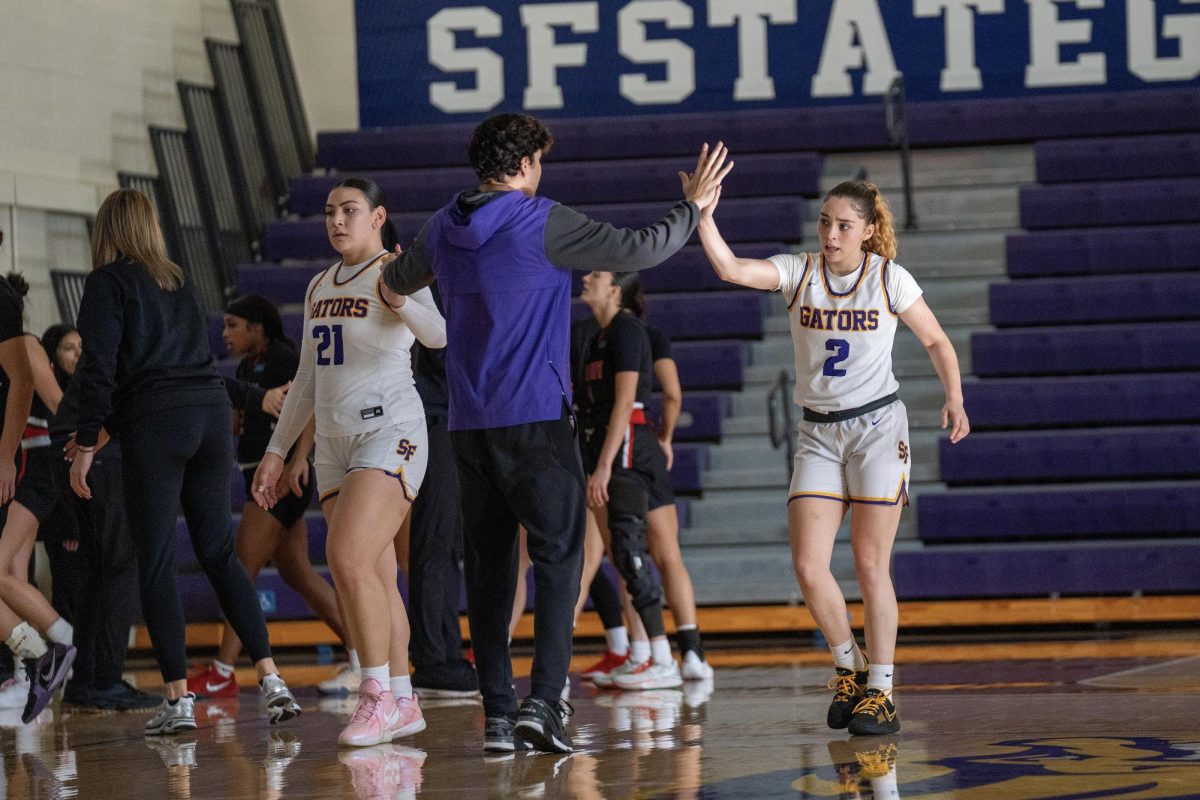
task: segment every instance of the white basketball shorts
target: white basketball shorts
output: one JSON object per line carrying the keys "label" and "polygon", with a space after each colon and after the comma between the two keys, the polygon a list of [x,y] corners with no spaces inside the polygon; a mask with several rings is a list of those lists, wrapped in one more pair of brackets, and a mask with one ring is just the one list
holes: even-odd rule
{"label": "white basketball shorts", "polygon": [[797,444],[788,501],[802,497],[826,498],[849,503],[887,505],[908,504],[908,485],[911,466],[911,457],[906,406],[898,400],[882,408],[841,422],[811,422],[803,420],[797,425]]}
{"label": "white basketball shorts", "polygon": [[420,418],[409,422],[387,426],[365,433],[341,437],[316,437],[314,465],[321,503],[337,494],[346,475],[356,470],[377,469],[392,475],[400,482],[406,498],[411,502],[415,500],[426,472],[428,461],[428,441],[425,418]]}

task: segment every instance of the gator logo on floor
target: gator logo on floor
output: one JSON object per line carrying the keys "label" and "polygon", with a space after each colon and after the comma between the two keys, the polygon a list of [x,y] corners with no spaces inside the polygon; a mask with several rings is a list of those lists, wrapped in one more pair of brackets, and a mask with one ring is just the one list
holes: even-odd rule
{"label": "gator logo on floor", "polygon": [[[927,751],[945,740],[896,737],[886,739],[896,742],[896,787],[902,800],[936,797],[1023,800],[1058,798],[1175,798],[1196,797],[1200,770],[1200,738],[1172,741],[1155,737],[1115,737],[1025,738],[980,745],[973,749],[969,739],[946,749],[967,751],[960,755],[935,756]],[[866,797],[878,775],[864,773],[863,764],[869,763],[872,748],[869,741],[861,745],[862,753],[843,754],[830,747],[832,763],[803,768],[798,778],[794,769],[718,782],[704,787],[704,798],[779,796],[802,798],[845,798],[849,783],[857,782],[856,790]],[[852,743],[839,739],[832,744],[845,746]]]}

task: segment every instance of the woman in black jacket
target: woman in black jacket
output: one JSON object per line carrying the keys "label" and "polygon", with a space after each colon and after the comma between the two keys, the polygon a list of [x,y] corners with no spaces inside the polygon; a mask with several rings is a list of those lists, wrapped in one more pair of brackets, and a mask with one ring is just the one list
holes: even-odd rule
{"label": "woman in black jacket", "polygon": [[253,658],[272,724],[297,716],[301,710],[274,665],[258,597],[233,548],[229,466],[233,458],[228,396],[213,366],[204,315],[180,267],[168,260],[154,208],[144,193],[120,189],[107,197],[98,212],[92,235],[93,270],[86,280],[77,325],[87,348],[74,380],[81,382],[81,409],[71,469],[71,486],[80,497],[90,498],[87,476],[97,447],[103,445],[103,429],[120,438],[127,513],[138,556],[143,614],[166,687],[167,700],[146,726],[147,734],[168,734],[195,728],[194,695],[188,692],[183,611],[175,579],[176,509],[181,506],[199,562],[215,590],[225,616]]}

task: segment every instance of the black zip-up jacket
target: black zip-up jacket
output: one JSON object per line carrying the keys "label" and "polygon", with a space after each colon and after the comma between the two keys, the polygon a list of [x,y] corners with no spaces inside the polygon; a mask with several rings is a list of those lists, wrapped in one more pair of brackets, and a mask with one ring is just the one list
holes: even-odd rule
{"label": "black zip-up jacket", "polygon": [[92,271],[87,278],[76,324],[85,347],[75,378],[80,384],[80,412],[76,441],[82,447],[94,446],[101,426],[117,437],[123,428],[146,413],[183,406],[228,405],[229,399],[214,366],[207,335],[207,322],[189,283],[171,293],[160,288],[145,268],[126,258]]}

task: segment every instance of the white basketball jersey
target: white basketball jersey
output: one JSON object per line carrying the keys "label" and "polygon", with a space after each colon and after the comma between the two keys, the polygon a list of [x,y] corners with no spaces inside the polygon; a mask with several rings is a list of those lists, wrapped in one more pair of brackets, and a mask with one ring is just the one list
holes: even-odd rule
{"label": "white basketball jersey", "polygon": [[[313,411],[317,433],[323,436],[347,436],[375,430],[384,426],[424,418],[423,405],[414,385],[410,350],[416,337],[404,317],[409,313],[427,316],[426,309],[441,319],[429,288],[410,295],[400,312],[386,304],[379,292],[380,271],[377,259],[354,267],[337,264],[314,278],[308,287],[300,368],[311,364],[315,386]],[[415,304],[426,308],[409,308]]]}
{"label": "white basketball jersey", "polygon": [[780,254],[769,258],[780,271],[779,289],[788,303],[791,331],[794,344],[796,381],[794,397],[796,404],[822,413],[854,409],[898,390],[898,383],[892,373],[892,350],[898,315],[908,309],[923,293],[906,269],[877,254],[865,254],[862,265],[850,275],[839,277],[829,273],[822,254]]}

